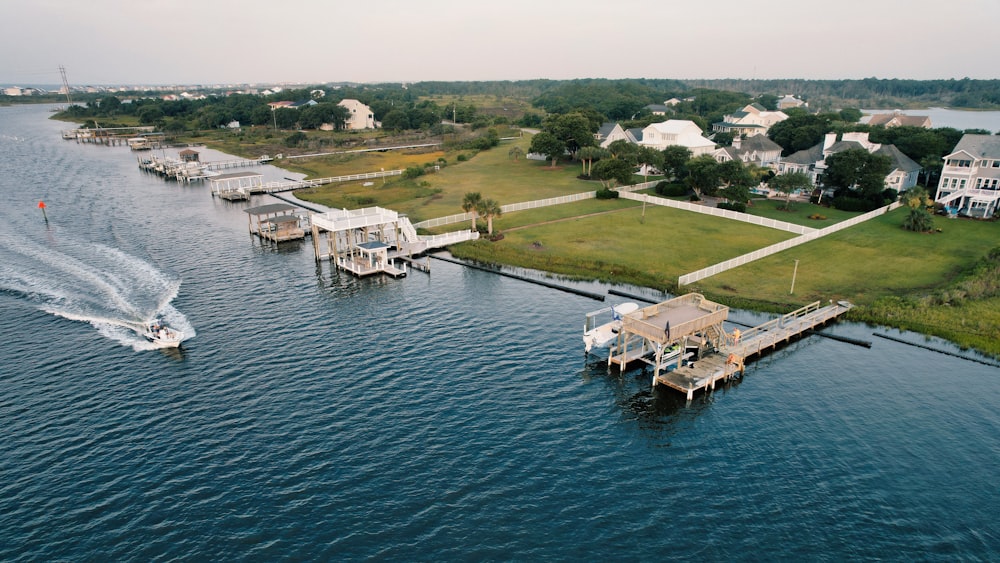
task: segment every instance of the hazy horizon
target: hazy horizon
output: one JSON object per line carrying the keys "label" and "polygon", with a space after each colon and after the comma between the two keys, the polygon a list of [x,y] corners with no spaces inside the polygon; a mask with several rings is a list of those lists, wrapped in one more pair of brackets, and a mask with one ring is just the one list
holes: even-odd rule
{"label": "hazy horizon", "polygon": [[869,78],[930,80],[998,78],[991,58],[1000,48],[1000,38],[992,26],[1000,17],[1000,3],[993,0],[954,0],[945,7],[929,0],[843,0],[834,6],[821,2],[774,0],[767,11],[733,0],[697,4],[621,0],[612,5],[596,0],[508,0],[503,3],[457,3],[446,0],[374,0],[361,4],[315,0],[288,0],[279,4],[252,0],[237,3],[219,0],[149,0],[141,3],[124,0],[16,0],[6,5],[0,25],[0,50],[18,55],[0,61],[0,85],[60,84],[59,65],[65,66],[70,85],[158,85],[377,83],[436,81],[492,81],[649,78],[688,79],[832,80]]}

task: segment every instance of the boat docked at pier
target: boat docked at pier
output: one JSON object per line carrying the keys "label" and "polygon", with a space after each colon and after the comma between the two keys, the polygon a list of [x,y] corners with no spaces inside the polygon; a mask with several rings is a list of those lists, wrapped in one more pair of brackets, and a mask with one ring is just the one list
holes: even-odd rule
{"label": "boat docked at pier", "polygon": [[595,349],[607,349],[617,336],[621,328],[623,316],[638,310],[638,304],[627,302],[593,311],[586,315],[583,337],[586,354]]}

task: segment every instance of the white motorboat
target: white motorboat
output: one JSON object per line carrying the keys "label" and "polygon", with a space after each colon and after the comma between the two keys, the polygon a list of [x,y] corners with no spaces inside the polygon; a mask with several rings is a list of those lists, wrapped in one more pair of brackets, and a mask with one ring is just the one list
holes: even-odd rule
{"label": "white motorboat", "polygon": [[168,326],[161,319],[155,319],[146,325],[142,335],[157,348],[174,348],[179,347],[184,338],[184,333]]}
{"label": "white motorboat", "polygon": [[613,305],[587,314],[584,329],[583,338],[586,353],[590,353],[594,349],[608,348],[617,336],[621,326],[623,316],[638,310],[638,304],[628,302],[617,305]]}

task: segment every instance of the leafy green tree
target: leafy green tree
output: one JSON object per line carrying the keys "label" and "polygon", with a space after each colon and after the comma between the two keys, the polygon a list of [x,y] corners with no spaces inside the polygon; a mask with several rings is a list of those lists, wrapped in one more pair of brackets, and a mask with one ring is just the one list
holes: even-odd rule
{"label": "leafy green tree", "polygon": [[294,128],[297,122],[299,115],[298,110],[287,108],[279,108],[273,111],[272,118],[279,129],[287,129]]}
{"label": "leafy green tree", "polygon": [[551,161],[551,166],[555,167],[559,158],[565,153],[566,149],[565,143],[553,134],[547,131],[543,131],[533,136],[530,146],[529,152],[546,155]]}
{"label": "leafy green tree", "polygon": [[853,189],[864,199],[874,200],[885,189],[885,178],[890,171],[891,161],[884,155],[873,154],[862,148],[854,148],[832,154],[826,158],[826,170],[823,175],[823,181],[825,185],[840,189]]}
{"label": "leafy green tree", "polygon": [[832,125],[835,118],[840,119],[835,114],[801,115],[791,116],[787,119],[773,125],[767,133],[768,137],[783,148],[782,156],[787,156],[797,151],[807,149],[821,142],[826,134],[832,130]]}
{"label": "leafy green tree", "polygon": [[394,131],[400,131],[410,129],[410,121],[408,113],[406,111],[399,109],[395,109],[385,114],[381,121],[383,129]]}
{"label": "leafy green tree", "polygon": [[145,107],[140,110],[137,115],[138,119],[141,124],[148,125],[156,123],[164,118],[164,112],[160,107],[154,106]]}
{"label": "leafy green tree", "polygon": [[650,147],[640,146],[637,152],[636,159],[638,165],[643,167],[644,177],[644,181],[648,181],[648,174],[650,167],[661,171],[663,164],[663,152]]}
{"label": "leafy green tree", "polygon": [[770,179],[769,184],[770,188],[785,195],[785,205],[780,209],[790,210],[790,198],[792,193],[812,188],[812,183],[809,175],[803,172],[789,172],[791,173],[780,174]]}
{"label": "leafy green tree", "polygon": [[718,170],[720,180],[724,186],[722,193],[725,198],[733,202],[745,204],[749,202],[750,196],[750,188],[756,184],[755,177],[744,163],[739,160],[731,160],[719,164]]}
{"label": "leafy green tree", "polygon": [[619,139],[609,144],[606,150],[609,152],[611,157],[629,162],[633,167],[638,165],[639,146],[623,139]]}
{"label": "leafy green tree", "polygon": [[483,200],[482,195],[478,192],[468,192],[463,196],[462,209],[467,213],[472,213],[472,224],[471,229],[476,231],[476,224],[478,208]]}
{"label": "leafy green tree", "polygon": [[667,147],[662,151],[663,155],[663,171],[666,178],[679,179],[683,178],[686,173],[686,164],[692,157],[692,153],[688,148],[678,145],[672,145]]}
{"label": "leafy green tree", "polygon": [[719,168],[719,163],[710,155],[704,154],[690,160],[686,165],[688,174],[685,180],[688,186],[694,190],[697,195],[707,194],[709,195],[714,194],[720,183]]}
{"label": "leafy green tree", "polygon": [[575,157],[576,152],[582,147],[595,145],[596,141],[593,134],[598,130],[582,112],[574,112],[566,114],[549,116],[543,124],[543,131],[549,132],[564,143],[566,149]]}
{"label": "leafy green tree", "polygon": [[508,158],[511,158],[516,161],[522,156],[524,155],[524,150],[518,145],[514,145],[509,149],[508,154]]}
{"label": "leafy green tree", "polygon": [[609,189],[619,185],[626,185],[630,183],[633,175],[634,165],[624,160],[616,158],[608,158],[599,161],[593,165],[591,177],[600,180],[603,186]]}
{"label": "leafy green tree", "polygon": [[852,123],[856,123],[862,118],[863,114],[859,109],[853,108],[844,108],[839,111],[838,114],[841,120],[845,122]]}

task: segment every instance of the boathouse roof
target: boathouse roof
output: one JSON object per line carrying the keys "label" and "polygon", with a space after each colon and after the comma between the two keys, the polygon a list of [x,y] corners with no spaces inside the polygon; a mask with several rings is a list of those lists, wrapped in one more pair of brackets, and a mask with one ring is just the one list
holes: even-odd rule
{"label": "boathouse roof", "polygon": [[293,205],[282,203],[271,204],[255,207],[245,209],[245,212],[252,215],[262,215],[274,213],[279,213],[293,210],[297,208]]}
{"label": "boathouse roof", "polygon": [[216,181],[248,177],[260,177],[264,175],[260,173],[250,172],[236,172],[234,173],[230,173],[217,175],[210,178],[210,181]]}

